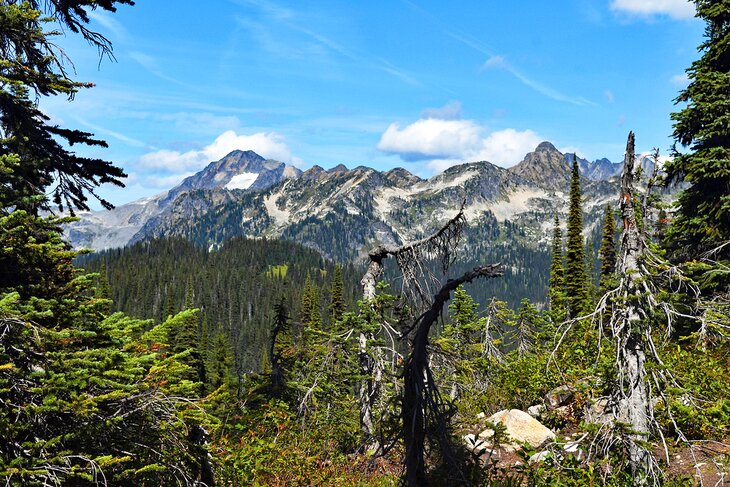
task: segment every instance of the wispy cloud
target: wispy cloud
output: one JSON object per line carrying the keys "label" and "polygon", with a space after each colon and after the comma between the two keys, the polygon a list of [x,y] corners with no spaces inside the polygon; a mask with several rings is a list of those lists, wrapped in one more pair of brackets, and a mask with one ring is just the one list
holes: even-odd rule
{"label": "wispy cloud", "polygon": [[509,73],[525,85],[531,88],[537,92],[553,100],[580,106],[591,105],[595,105],[595,103],[582,97],[575,97],[564,94],[529,77],[526,76],[515,68],[502,56],[490,56],[481,67],[484,69],[498,69],[503,70]]}
{"label": "wispy cloud", "polygon": [[135,147],[142,147],[150,149],[157,150],[157,148],[149,145],[142,141],[113,130],[94,124],[80,117],[74,117],[74,121],[91,130],[96,134],[101,134],[105,136],[114,138]]}
{"label": "wispy cloud", "polygon": [[459,120],[462,116],[462,107],[461,102],[454,100],[438,108],[428,108],[423,111],[420,117],[426,119],[430,118],[446,120]]}
{"label": "wispy cloud", "polygon": [[[313,29],[302,20],[302,15],[298,12],[265,0],[239,0],[239,3],[251,5],[259,9],[267,18],[305,36],[319,46],[334,54],[386,73],[408,84],[419,85],[419,81],[403,69],[380,57],[371,55],[349,47],[324,34]],[[270,34],[262,32],[261,26],[249,19],[237,18],[238,24],[256,31],[258,39],[264,39],[269,45],[281,44],[282,40],[278,38],[275,40],[271,38]],[[277,51],[285,53],[290,49],[288,47],[283,50],[277,47]],[[266,32],[270,31],[270,26],[266,26]],[[301,46],[296,46],[296,50],[301,50]]]}
{"label": "wispy cloud", "polygon": [[114,37],[113,41],[126,41],[129,37],[128,31],[124,27],[123,25],[109,15],[99,10],[89,12],[89,16],[92,21],[100,25]]}
{"label": "wispy cloud", "polygon": [[610,7],[612,11],[627,15],[634,17],[651,17],[661,15],[680,20],[692,19],[696,12],[694,3],[687,0],[612,0]]}
{"label": "wispy cloud", "polygon": [[689,81],[688,75],[685,73],[681,73],[683,74],[678,74],[671,77],[670,79],[670,83],[676,86],[678,86],[682,87],[687,86],[687,85]]}
{"label": "wispy cloud", "polygon": [[153,75],[161,79],[183,87],[189,90],[198,91],[201,89],[200,88],[183,82],[178,79],[168,75],[162,70],[156,58],[148,54],[136,51],[130,51],[129,56]]}
{"label": "wispy cloud", "polygon": [[509,73],[525,85],[543,95],[556,101],[577,105],[594,105],[596,104],[582,97],[577,97],[566,95],[527,76],[507,62],[503,56],[497,54],[495,49],[470,36],[465,33],[447,26],[431,13],[416,5],[409,0],[401,0],[406,4],[420,13],[442,29],[443,33],[482,54],[488,56],[487,61],[481,66],[484,68],[497,68],[502,69]]}

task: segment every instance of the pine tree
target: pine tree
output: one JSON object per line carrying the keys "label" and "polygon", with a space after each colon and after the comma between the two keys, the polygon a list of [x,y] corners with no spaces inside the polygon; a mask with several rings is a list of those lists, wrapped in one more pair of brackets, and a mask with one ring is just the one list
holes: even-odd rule
{"label": "pine tree", "polygon": [[100,308],[105,316],[106,315],[110,314],[112,309],[112,298],[109,283],[107,267],[104,259],[102,259],[101,266],[99,273],[98,281],[95,293],[96,297],[101,300]]}
{"label": "pine tree", "polygon": [[185,310],[176,316],[182,316],[182,318],[176,321],[177,325],[170,330],[171,352],[174,354],[181,354],[181,360],[190,366],[193,375],[187,378],[194,382],[205,383],[205,364],[199,346],[198,328],[199,328],[200,313],[198,309],[194,308],[193,299],[194,294],[192,277],[188,277],[185,299]]}
{"label": "pine tree", "polygon": [[68,75],[71,70],[65,69],[65,56],[52,37],[60,35],[63,29],[44,28],[55,22],[75,33],[79,33],[103,54],[111,55],[111,45],[107,39],[87,27],[89,11],[98,8],[109,11],[116,10],[115,4],[132,4],[132,0],[79,0],[46,2],[37,0],[22,2],[0,2],[0,49],[2,53],[0,68],[0,155],[0,210],[5,213],[15,209],[21,209],[37,215],[39,208],[49,208],[46,192],[51,193],[53,202],[72,211],[76,209],[88,210],[88,193],[97,198],[105,207],[110,208],[111,204],[95,195],[94,189],[105,182],[123,186],[120,179],[126,176],[121,169],[99,159],[82,157],[66,148],[73,145],[106,146],[105,142],[93,138],[93,134],[60,127],[41,111],[36,101],[36,97],[62,95],[72,98],[80,90],[94,85],[73,80]]}
{"label": "pine tree", "polygon": [[515,333],[515,346],[519,358],[522,358],[533,351],[535,346],[535,335],[537,330],[541,328],[541,318],[538,310],[527,298],[523,298],[520,303],[520,307],[517,313]]}
{"label": "pine tree", "polygon": [[552,243],[552,258],[550,270],[549,293],[549,308],[553,321],[558,322],[565,321],[566,315],[565,272],[563,261],[563,248],[562,235],[559,218],[556,213],[554,224]]}
{"label": "pine tree", "polygon": [[313,283],[311,289],[311,302],[312,304],[310,316],[307,326],[314,329],[320,329],[322,324],[320,304],[321,299],[319,287]]}
{"label": "pine tree", "polygon": [[235,377],[233,371],[233,354],[229,337],[223,330],[219,330],[213,338],[210,353],[206,365],[206,377],[209,391],[212,391],[224,386],[231,389],[235,387]]}
{"label": "pine tree", "polygon": [[301,299],[300,318],[300,322],[303,327],[311,321],[314,307],[313,285],[309,271],[307,273]]}
{"label": "pine tree", "polygon": [[328,309],[330,313],[331,321],[333,324],[340,320],[345,309],[345,305],[343,293],[343,283],[342,270],[340,266],[336,264],[332,282],[330,304]]}
{"label": "pine tree", "polygon": [[282,343],[289,330],[289,314],[284,296],[282,296],[277,304],[274,305],[274,320],[271,332],[270,339],[267,349],[267,356],[271,368],[270,381],[273,394],[276,395],[280,394],[286,380],[284,370],[286,366],[283,362],[280,348]]}
{"label": "pine tree", "polygon": [[[684,147],[689,147],[690,151],[684,154],[675,150],[673,160],[667,162],[665,166],[669,181],[684,181],[690,184],[679,196],[676,211],[667,235],[669,245],[675,249],[675,253],[691,259],[704,251],[710,250],[730,241],[730,133],[726,121],[730,115],[728,87],[730,83],[730,8],[726,0],[695,0],[698,17],[706,20],[705,41],[698,47],[703,56],[687,70],[689,83],[674,102],[686,105],[683,109],[672,114],[675,141]],[[730,245],[725,245],[712,257],[716,260],[730,259]]]}
{"label": "pine tree", "polygon": [[567,245],[565,275],[565,288],[567,299],[568,315],[573,318],[587,312],[590,305],[588,290],[588,281],[585,267],[583,230],[582,197],[580,186],[580,175],[577,160],[574,155],[571,178],[570,198],[567,228]]}
{"label": "pine tree", "polygon": [[603,294],[612,288],[615,280],[616,266],[616,239],[615,218],[610,205],[607,205],[603,229],[601,245],[599,256],[601,263],[599,281],[599,294]]}

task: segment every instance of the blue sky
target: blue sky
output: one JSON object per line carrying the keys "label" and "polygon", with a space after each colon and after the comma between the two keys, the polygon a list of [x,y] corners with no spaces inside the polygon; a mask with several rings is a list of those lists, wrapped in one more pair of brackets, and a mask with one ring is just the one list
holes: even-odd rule
{"label": "blue sky", "polygon": [[70,127],[91,131],[108,141],[110,148],[84,152],[113,161],[130,175],[126,189],[105,188],[100,192],[116,205],[161,192],[233,149],[249,149],[305,169],[316,163],[326,168],[340,163],[385,169],[400,166],[426,177],[459,162],[486,160],[509,168],[544,139],[564,150],[575,150],[586,158],[621,160],[627,132],[634,129],[640,151],[658,147],[666,154],[671,144],[671,119],[674,98],[686,83],[684,71],[696,57],[704,26],[694,15],[693,5],[682,0],[586,0],[501,2],[394,0],[383,2],[228,0],[193,2],[139,0],[134,7],[121,7],[116,14],[94,12],[92,25],[112,41],[117,62],[99,61],[97,52],[72,34],[58,40],[75,64],[78,79],[95,83],[96,87],[78,94],[73,102],[58,98],[40,102],[52,118]]}

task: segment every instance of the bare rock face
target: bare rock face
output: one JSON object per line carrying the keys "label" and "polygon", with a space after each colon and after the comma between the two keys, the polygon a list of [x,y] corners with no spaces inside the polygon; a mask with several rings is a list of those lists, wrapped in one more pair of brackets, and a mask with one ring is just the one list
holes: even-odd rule
{"label": "bare rock face", "polygon": [[[517,451],[523,443],[527,443],[533,448],[537,448],[544,443],[555,438],[555,434],[548,428],[524,411],[513,409],[499,411],[487,419],[487,421],[495,424],[500,423],[504,425],[509,438],[508,442],[501,445],[506,451]],[[486,443],[490,443],[494,435],[494,431],[490,429],[485,429],[477,437]]]}
{"label": "bare rock face", "polygon": [[520,163],[509,169],[509,171],[530,181],[537,182],[543,187],[558,191],[567,191],[570,186],[571,172],[571,167],[566,161],[564,155],[560,152],[549,142],[541,142],[533,152],[528,153]]}

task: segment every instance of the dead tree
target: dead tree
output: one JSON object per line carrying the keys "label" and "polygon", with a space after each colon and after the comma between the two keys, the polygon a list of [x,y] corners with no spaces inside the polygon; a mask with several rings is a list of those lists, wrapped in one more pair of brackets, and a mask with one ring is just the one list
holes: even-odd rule
{"label": "dead tree", "polygon": [[501,265],[494,264],[475,268],[457,279],[448,280],[434,296],[430,307],[415,320],[414,327],[415,333],[411,346],[411,350],[404,368],[404,387],[402,399],[403,440],[406,452],[404,461],[406,484],[410,486],[423,486],[426,479],[424,458],[427,430],[433,433],[431,441],[438,444],[445,461],[449,462],[455,479],[462,476],[452,454],[446,421],[445,406],[434,380],[429,366],[428,353],[429,335],[431,328],[441,315],[444,304],[450,299],[451,293],[460,285],[481,277],[497,277],[504,274]]}
{"label": "dead tree", "polygon": [[629,132],[621,182],[621,193],[620,208],[623,221],[623,231],[618,262],[618,269],[620,280],[617,296],[620,302],[611,320],[612,329],[617,345],[617,386],[614,392],[615,416],[617,420],[628,425],[630,429],[630,440],[628,446],[630,464],[635,478],[646,475],[650,468],[650,452],[641,444],[648,439],[650,424],[650,401],[646,365],[647,338],[651,333],[649,318],[650,307],[643,301],[648,298],[647,280],[642,263],[646,245],[637,224],[634,203],[634,133]]}
{"label": "dead tree", "polygon": [[[636,204],[643,204],[640,212],[645,218],[649,211],[650,194],[640,198],[634,184],[634,165],[635,161],[634,134],[629,132],[621,181],[620,204],[623,227],[616,267],[618,285],[603,295],[592,313],[569,320],[560,325],[557,343],[549,362],[557,365],[555,354],[576,322],[589,319],[598,324],[600,354],[602,338],[608,337],[614,342],[616,379],[610,395],[608,411],[614,420],[602,423],[588,450],[589,460],[596,454],[606,456],[615,451],[617,446],[628,452],[628,462],[636,485],[661,484],[663,475],[656,460],[646,446],[651,434],[656,433],[661,439],[666,460],[670,462],[668,449],[659,422],[654,415],[653,398],[659,399],[678,439],[687,444],[694,456],[695,447],[682,432],[670,408],[669,389],[684,390],[661,358],[655,338],[659,331],[652,324],[664,321],[664,340],[668,339],[674,327],[674,320],[678,318],[696,320],[723,333],[730,328],[718,328],[715,321],[705,320],[708,316],[716,319],[718,315],[705,313],[701,302],[695,310],[687,314],[677,310],[662,291],[685,292],[697,301],[700,297],[697,285],[684,276],[680,269],[653,252],[648,242],[648,219],[641,225],[637,224]],[[696,398],[685,392],[682,396],[683,404],[698,408]],[[645,191],[650,192],[657,177],[653,173]],[[655,151],[655,163],[659,157]]]}
{"label": "dead tree", "polygon": [[[455,258],[455,252],[461,237],[465,221],[463,205],[459,213],[434,234],[421,240],[400,246],[378,246],[369,253],[369,265],[361,281],[364,301],[372,303],[376,297],[376,287],[383,274],[385,258],[393,257],[399,268],[403,285],[403,293],[414,309],[423,309],[428,304],[431,287],[438,282],[429,272],[427,267],[428,261],[439,260],[444,274]],[[370,346],[377,334],[364,332],[359,334],[359,357],[360,371],[363,378],[360,388],[359,398],[361,431],[368,449],[377,450],[380,445],[375,440],[375,427],[373,419],[373,411],[382,396],[383,375],[386,369],[386,359],[385,350]],[[387,323],[381,323],[380,332],[392,337],[400,335]]]}

